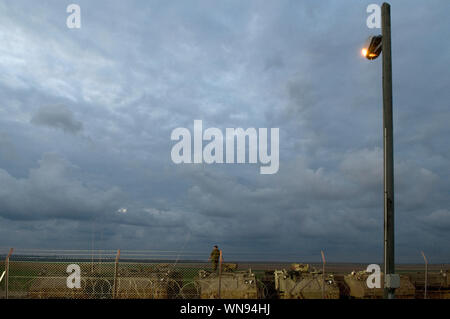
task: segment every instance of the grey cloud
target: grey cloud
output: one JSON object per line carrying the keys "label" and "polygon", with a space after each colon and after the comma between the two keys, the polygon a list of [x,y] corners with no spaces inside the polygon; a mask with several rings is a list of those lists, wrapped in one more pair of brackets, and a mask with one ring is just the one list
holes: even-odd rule
{"label": "grey cloud", "polygon": [[448,232],[450,229],[450,211],[446,209],[440,209],[420,218],[427,226],[432,228],[433,229],[437,229],[444,232]]}
{"label": "grey cloud", "polygon": [[[0,66],[0,217],[0,241],[13,245],[78,248],[89,248],[93,227],[100,247],[174,249],[190,234],[189,249],[200,250],[216,242],[229,251],[276,251],[296,259],[324,249],[337,260],[380,259],[382,226],[382,183],[381,60],[369,62],[359,56],[361,44],[372,31],[365,28],[367,1],[270,1],[197,1],[195,6],[182,1],[161,2],[81,1],[83,28],[69,31],[65,25],[65,5],[48,0],[31,7],[29,1],[0,2],[0,30],[4,30]],[[442,42],[450,27],[446,14],[450,2],[437,0],[424,4],[418,1],[399,1],[392,4],[393,29],[396,222],[399,257],[414,259],[419,246],[448,262],[449,235],[445,232],[450,190],[448,86],[449,71],[441,66],[450,64],[449,46]],[[170,131],[178,126],[192,128],[193,119],[201,119],[206,127],[280,127],[280,171],[274,176],[260,176],[256,165],[174,165],[170,159]],[[121,207],[127,208],[127,214],[116,212]],[[42,130],[37,125],[56,129]]]}
{"label": "grey cloud", "polygon": [[75,134],[81,131],[83,127],[82,123],[80,121],[76,120],[74,115],[70,108],[64,105],[46,105],[40,107],[33,115],[31,119],[31,124],[46,126],[61,129],[66,132]]}
{"label": "grey cloud", "polygon": [[121,191],[116,187],[101,189],[85,184],[74,175],[75,166],[57,154],[47,153],[39,162],[39,167],[30,169],[28,176],[24,178],[16,178],[0,168],[0,216],[12,220],[70,219],[91,219],[97,216],[114,212],[120,204]]}

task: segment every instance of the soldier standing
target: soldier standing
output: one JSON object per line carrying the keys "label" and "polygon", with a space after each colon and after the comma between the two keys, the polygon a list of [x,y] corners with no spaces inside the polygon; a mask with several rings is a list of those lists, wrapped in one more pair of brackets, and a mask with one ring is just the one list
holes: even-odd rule
{"label": "soldier standing", "polygon": [[211,260],[212,266],[213,271],[216,271],[218,262],[219,262],[220,252],[217,245],[216,244],[211,252],[209,259],[210,262]]}

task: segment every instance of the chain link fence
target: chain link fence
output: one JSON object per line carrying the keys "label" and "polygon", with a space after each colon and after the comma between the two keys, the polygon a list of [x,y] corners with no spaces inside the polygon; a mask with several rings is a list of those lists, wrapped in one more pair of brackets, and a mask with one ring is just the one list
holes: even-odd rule
{"label": "chain link fence", "polygon": [[[237,263],[221,263],[217,270],[213,271],[209,262],[190,260],[180,260],[180,257],[194,258],[193,253],[182,256],[169,251],[126,251],[98,250],[94,251],[32,250],[15,250],[9,255],[6,251],[1,253],[0,272],[3,276],[0,286],[0,298],[24,298],[41,299],[64,298],[87,299],[184,299],[207,298],[249,298],[253,299],[270,297],[271,290],[267,287],[268,283],[264,281],[264,269],[273,267],[267,264],[259,265],[259,270],[253,271],[248,264],[241,264],[242,270]],[[80,272],[74,271],[75,267]]]}
{"label": "chain link fence", "polygon": [[[285,298],[293,299],[314,298],[371,298],[383,296],[381,292],[367,290],[365,279],[360,280],[359,276],[367,266],[363,264],[328,264],[326,274],[321,271],[326,269],[322,263],[309,264],[307,272],[295,270],[289,262],[270,263],[266,262],[220,262],[217,270],[213,271],[210,263],[199,259],[200,254],[188,253],[181,255],[177,252],[165,251],[59,250],[17,250],[0,249],[0,298],[53,299],[197,299],[223,298],[228,299],[262,299]],[[404,298],[450,298],[450,281],[448,277],[450,267],[448,265],[430,266],[425,280],[425,274],[420,265],[412,266],[397,267],[408,286],[408,293]],[[357,291],[369,291],[367,295],[362,294]]]}

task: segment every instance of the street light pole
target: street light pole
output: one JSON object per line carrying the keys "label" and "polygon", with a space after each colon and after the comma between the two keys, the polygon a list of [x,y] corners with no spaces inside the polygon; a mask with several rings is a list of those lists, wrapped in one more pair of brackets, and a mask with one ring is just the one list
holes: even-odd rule
{"label": "street light pole", "polygon": [[[393,118],[392,105],[393,101],[392,94],[392,70],[391,47],[391,33],[390,6],[387,2],[382,4],[382,44],[383,58],[382,62],[383,68],[382,80],[383,94],[383,126],[384,166],[384,272],[385,276],[395,274],[394,245],[394,172],[393,149]],[[385,298],[391,299],[395,299],[395,288],[386,288],[385,286],[384,291]]]}
{"label": "street light pole", "polygon": [[381,9],[382,23],[382,35],[371,36],[367,41],[366,46],[361,51],[362,55],[370,60],[374,60],[382,53],[383,58],[382,63],[383,114],[383,139],[384,171],[384,270],[384,297],[390,299],[395,299],[395,289],[400,287],[400,276],[395,274],[394,227],[394,175],[393,142],[392,81],[391,33],[390,5],[384,2]]}

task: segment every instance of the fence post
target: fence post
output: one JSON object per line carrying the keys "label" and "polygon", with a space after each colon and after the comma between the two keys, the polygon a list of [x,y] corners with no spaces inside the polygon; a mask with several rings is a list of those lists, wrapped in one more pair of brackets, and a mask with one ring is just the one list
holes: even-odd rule
{"label": "fence post", "polygon": [[9,261],[11,254],[12,256],[13,248],[10,248],[9,252],[5,260],[5,298],[8,299],[9,281]]}
{"label": "fence post", "polygon": [[425,275],[424,292],[424,299],[427,299],[427,285],[428,269],[428,262],[426,257],[423,251],[421,251],[421,253],[424,259],[425,263]]}
{"label": "fence post", "polygon": [[118,267],[120,255],[120,249],[119,249],[116,256],[114,268],[114,276],[113,293],[113,299],[117,298],[116,297],[117,292],[117,288],[118,282],[117,283],[118,271]]}
{"label": "fence post", "polygon": [[324,253],[325,252],[321,251],[322,261],[323,265],[322,270],[322,299],[325,299],[325,264],[326,262],[325,258]]}
{"label": "fence post", "polygon": [[222,254],[222,250],[220,250],[219,261],[219,274],[218,291],[218,299],[221,299],[221,282],[222,266],[222,258],[223,260]]}

